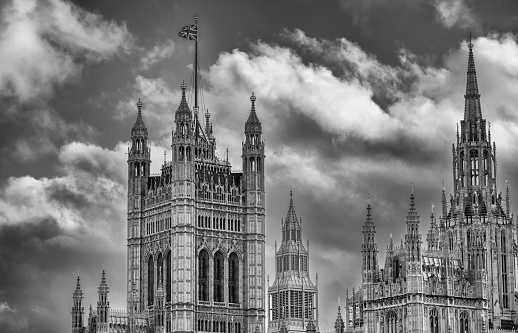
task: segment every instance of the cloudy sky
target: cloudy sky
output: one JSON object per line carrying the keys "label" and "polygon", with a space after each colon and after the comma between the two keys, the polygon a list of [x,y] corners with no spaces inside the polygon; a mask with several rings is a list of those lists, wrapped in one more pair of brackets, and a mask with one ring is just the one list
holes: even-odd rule
{"label": "cloudy sky", "polygon": [[182,80],[190,83],[194,43],[177,38],[180,27],[192,23],[195,12],[200,16],[199,34],[204,106],[211,111],[220,157],[228,147],[233,169],[240,170],[240,143],[250,106],[249,96],[254,90],[266,143],[267,271],[273,277],[274,241],[279,241],[280,219],[287,214],[289,191],[293,190],[296,213],[303,219],[303,236],[311,241],[311,271],[319,273],[321,331],[331,330],[336,313],[337,297],[359,285],[361,232],[369,192],[382,260],[391,233],[397,243],[404,229],[412,182],[424,233],[428,228],[432,201],[439,205],[443,179],[447,193],[451,190],[451,146],[455,137],[456,123],[462,118],[467,58],[467,37],[472,32],[483,114],[491,123],[492,137],[496,141],[500,190],[504,190],[507,177],[513,198],[518,196],[517,150],[518,142],[518,4],[513,0],[470,1],[461,0],[192,1],[5,0],[0,3],[0,125],[2,162],[0,166],[0,332],[69,332],[71,299],[79,269],[87,306],[96,303],[101,270],[106,266],[112,308],[125,307],[126,192],[126,150],[139,96],[144,101],[144,117],[152,142],[152,170],[156,173],[170,142],[170,132]]}

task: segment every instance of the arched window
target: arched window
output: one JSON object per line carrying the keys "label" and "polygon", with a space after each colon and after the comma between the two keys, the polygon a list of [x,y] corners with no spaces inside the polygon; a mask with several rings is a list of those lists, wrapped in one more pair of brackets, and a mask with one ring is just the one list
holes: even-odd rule
{"label": "arched window", "polygon": [[470,159],[471,179],[471,185],[480,185],[479,180],[479,166],[478,151],[476,150],[471,150],[470,153]]}
{"label": "arched window", "polygon": [[184,147],[181,146],[179,149],[179,161],[184,161],[184,157],[185,153]]}
{"label": "arched window", "polygon": [[250,157],[250,171],[255,171],[255,161],[254,157]]}
{"label": "arched window", "polygon": [[439,333],[439,329],[438,312],[435,308],[430,311],[430,317],[429,315],[430,323],[430,333]]}
{"label": "arched window", "polygon": [[191,161],[192,160],[191,153],[191,147],[188,146],[186,149],[186,151],[187,161]]}
{"label": "arched window", "polygon": [[257,168],[256,166],[257,171],[261,171],[261,159],[259,156],[257,159]]}
{"label": "arched window", "polygon": [[166,281],[165,285],[166,291],[166,302],[170,302],[171,300],[171,293],[172,285],[171,276],[172,272],[171,261],[171,252],[170,250],[167,254],[166,261]]}
{"label": "arched window", "polygon": [[224,265],[224,261],[223,254],[218,251],[214,257],[214,302],[224,302]]}
{"label": "arched window", "polygon": [[239,303],[239,265],[238,258],[236,253],[232,253],[229,257],[229,288],[228,286],[229,294],[229,303]]}
{"label": "arched window", "polygon": [[459,332],[462,333],[469,333],[469,320],[467,311],[464,311],[460,313],[460,319],[459,323],[460,325],[459,329],[460,328]]}
{"label": "arched window", "polygon": [[386,333],[396,333],[397,331],[397,316],[395,312],[393,311],[391,311],[387,313],[387,328]]}
{"label": "arched window", "polygon": [[199,255],[198,263],[199,271],[198,284],[199,282],[199,292],[198,299],[202,301],[209,301],[208,287],[209,271],[209,256],[206,250],[202,250]]}
{"label": "arched window", "polygon": [[148,282],[147,280],[148,286],[148,305],[152,305],[153,304],[154,294],[154,263],[153,258],[151,255],[148,260]]}

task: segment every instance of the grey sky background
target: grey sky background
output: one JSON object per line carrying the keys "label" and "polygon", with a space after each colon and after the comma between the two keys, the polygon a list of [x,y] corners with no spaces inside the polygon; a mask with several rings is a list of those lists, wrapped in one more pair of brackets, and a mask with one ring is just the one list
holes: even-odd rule
{"label": "grey sky background", "polygon": [[467,65],[467,38],[472,31],[483,116],[489,121],[497,150],[499,191],[504,191],[507,178],[514,210],[518,193],[517,153],[518,129],[518,4],[512,0],[473,1],[465,0],[188,1],[122,1],[6,0],[0,3],[0,152],[0,332],[69,332],[70,312],[76,274],[80,272],[86,307],[97,303],[97,291],[104,263],[110,290],[110,306],[125,308],[126,238],[126,151],[139,97],[144,103],[143,115],[151,136],[153,172],[158,172],[165,150],[169,150],[174,111],[179,103],[181,81],[191,82],[194,43],[177,37],[178,31],[199,15],[200,62],[205,106],[211,113],[219,154],[223,158],[227,147],[234,170],[240,170],[241,141],[253,91],[266,142],[267,270],[273,283],[275,241],[280,242],[280,220],[288,213],[289,191],[293,189],[295,210],[303,222],[303,238],[310,240],[310,272],[319,274],[320,331],[330,331],[336,316],[337,297],[360,285],[360,247],[369,193],[382,262],[391,235],[396,243],[404,231],[412,183],[423,234],[427,231],[432,202],[439,208],[443,179],[447,194],[452,190],[451,146],[455,139],[456,123],[462,119]]}

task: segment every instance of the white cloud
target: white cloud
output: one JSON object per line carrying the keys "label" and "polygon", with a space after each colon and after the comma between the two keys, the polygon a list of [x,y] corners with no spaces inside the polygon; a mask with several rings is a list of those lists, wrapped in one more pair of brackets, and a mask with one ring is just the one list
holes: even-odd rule
{"label": "white cloud", "polygon": [[90,13],[71,3],[59,0],[45,0],[41,1],[31,0],[11,0],[3,5],[0,18],[0,27],[3,32],[0,38],[0,91],[1,96],[15,96],[24,102],[41,96],[45,97],[51,95],[55,84],[61,84],[70,79],[79,76],[84,60],[96,62],[107,59],[122,52],[126,52],[131,48],[133,39],[126,26],[110,21],[106,21],[99,15]]}
{"label": "white cloud", "polygon": [[467,3],[467,0],[434,0],[434,5],[436,12],[437,21],[447,28],[451,28],[455,26],[458,26],[464,29],[477,27],[478,23],[476,17]]}
{"label": "white cloud", "polygon": [[162,44],[156,45],[144,55],[141,59],[141,69],[148,69],[155,64],[169,57],[174,53],[175,45],[173,41],[168,39]]}
{"label": "white cloud", "polygon": [[5,312],[15,312],[6,301],[2,301],[1,303],[0,301],[0,313]]}

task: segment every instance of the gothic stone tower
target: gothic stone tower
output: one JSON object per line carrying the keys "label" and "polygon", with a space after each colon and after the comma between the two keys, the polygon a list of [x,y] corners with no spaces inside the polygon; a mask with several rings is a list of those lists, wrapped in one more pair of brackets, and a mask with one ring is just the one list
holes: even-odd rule
{"label": "gothic stone tower", "polygon": [[[464,114],[464,118],[461,122],[460,134],[457,130],[457,139],[452,148],[453,158],[453,194],[450,198],[450,208],[448,212],[445,195],[443,198],[443,215],[440,222],[445,232],[445,244],[451,250],[459,246],[463,268],[472,270],[475,277],[480,281],[487,275],[489,283],[489,326],[507,328],[518,323],[516,314],[517,306],[515,299],[515,282],[514,245],[516,241],[516,234],[513,216],[510,212],[510,196],[507,188],[504,205],[501,193],[497,192],[497,173],[496,144],[491,142],[491,134],[486,121],[482,116],[481,106],[473,53],[473,45],[470,41]],[[480,283],[477,287],[481,293],[484,287]]]}
{"label": "gothic stone tower", "polygon": [[290,191],[290,202],[287,216],[282,225],[282,242],[278,252],[276,249],[276,275],[274,283],[269,289],[270,312],[268,317],[270,333],[283,332],[304,332],[309,328],[318,330],[318,289],[312,282],[309,275],[309,240],[307,251],[301,240],[301,222],[297,217],[293,205],[293,199]]}
{"label": "gothic stone tower", "polygon": [[131,146],[128,152],[128,272],[127,277],[128,311],[134,319],[146,315],[150,331],[191,332],[195,331],[227,333],[264,332],[264,276],[265,235],[264,144],[261,125],[255,110],[255,95],[251,97],[252,107],[245,125],[245,140],[242,145],[243,172],[234,172],[228,160],[220,159],[216,153],[216,139],[213,135],[209,112],[205,113],[205,127],[200,123],[197,109],[192,112],[186,100],[185,92],[186,86],[182,84],[182,98],[174,116],[174,127],[172,131],[172,159],[164,162],[159,175],[150,175],[150,149],[148,143],[148,132],[142,117],[142,102],[137,102],[138,116],[131,133]]}
{"label": "gothic stone tower", "polygon": [[82,333],[85,331],[84,324],[84,306],[83,302],[84,298],[83,293],[81,289],[79,276],[78,275],[76,284],[76,288],[73,294],[73,300],[72,313],[71,311],[72,317],[72,333]]}

